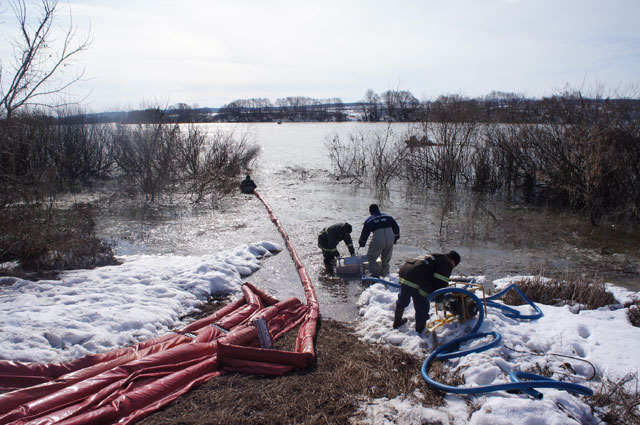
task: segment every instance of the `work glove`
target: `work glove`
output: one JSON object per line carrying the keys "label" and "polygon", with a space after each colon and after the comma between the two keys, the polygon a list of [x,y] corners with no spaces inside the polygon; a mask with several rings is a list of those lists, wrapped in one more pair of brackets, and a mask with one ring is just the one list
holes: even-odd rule
{"label": "work glove", "polygon": [[397,242],[399,238],[400,237],[394,237],[394,245],[398,243]]}

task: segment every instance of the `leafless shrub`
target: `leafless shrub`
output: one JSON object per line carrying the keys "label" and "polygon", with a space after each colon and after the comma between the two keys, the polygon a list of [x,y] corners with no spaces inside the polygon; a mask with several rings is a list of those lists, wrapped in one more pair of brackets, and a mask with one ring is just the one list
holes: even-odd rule
{"label": "leafless shrub", "polygon": [[122,174],[123,187],[133,195],[142,193],[149,202],[153,203],[157,197],[166,192],[174,181],[177,172],[176,151],[177,141],[180,131],[178,125],[155,124],[157,125],[139,125],[135,126],[118,125],[114,140],[115,157],[117,165]]}
{"label": "leafless shrub", "polygon": [[120,179],[131,195],[142,194],[147,202],[153,203],[163,197],[171,197],[178,193],[183,193],[195,202],[200,202],[236,188],[238,175],[250,168],[259,151],[258,147],[249,145],[244,138],[237,142],[231,133],[217,132],[212,137],[193,125],[184,130],[176,124],[161,123],[152,125],[118,125],[114,139],[116,162],[121,173]]}
{"label": "leafless shrub", "polygon": [[20,264],[20,269],[29,273],[35,272],[34,277],[38,277],[38,273],[49,270],[58,270],[86,268],[116,263],[112,247],[94,236],[95,212],[91,206],[84,204],[75,206],[66,210],[57,210],[50,206],[30,204],[10,207],[3,210],[3,219],[0,223],[0,262],[17,260]]}
{"label": "leafless shrub", "polygon": [[373,165],[371,174],[377,187],[386,187],[390,180],[400,175],[399,170],[404,163],[404,159],[406,155],[406,146],[394,136],[390,126],[389,125],[384,133],[376,133],[372,135],[367,146],[369,162]]}
{"label": "leafless shrub", "polygon": [[386,131],[368,134],[351,134],[347,143],[343,143],[337,134],[325,141],[325,146],[328,150],[332,164],[337,173],[339,178],[350,178],[355,181],[363,181],[368,178],[378,187],[383,188],[394,178],[399,176],[404,165],[407,151],[406,146],[394,136],[391,126],[387,126]]}
{"label": "leafless shrub", "polygon": [[624,425],[640,423],[640,395],[638,392],[638,373],[632,373],[627,375],[621,379],[615,381],[605,377],[602,381],[601,387],[597,393],[590,397],[590,406],[595,414],[608,424],[613,425]]}
{"label": "leafless shrub", "polygon": [[212,135],[208,135],[199,128],[190,125],[182,135],[177,146],[179,170],[177,177],[186,191],[196,203],[220,194],[225,194],[237,189],[237,177],[246,170],[251,168],[251,164],[258,155],[258,147],[249,145],[244,137],[236,141],[233,133],[218,131]]}
{"label": "leafless shrub", "polygon": [[[523,293],[531,300],[538,303],[550,305],[579,305],[581,309],[589,310],[615,304],[615,299],[611,293],[607,291],[604,283],[588,281],[580,277],[574,276],[570,276],[565,279],[554,279],[546,280],[539,276],[525,279],[514,282]],[[517,294],[510,290],[503,299],[506,304],[515,305],[520,305],[524,304],[524,300]]]}
{"label": "leafless shrub", "polygon": [[434,150],[434,164],[436,172],[436,180],[448,186],[454,187],[458,181],[459,177],[468,174],[467,168],[469,164],[470,148],[475,145],[479,123],[471,121],[455,122],[428,123],[427,134],[432,134],[437,147]]}
{"label": "leafless shrub", "polygon": [[364,143],[362,140],[363,136],[350,135],[347,142],[343,142],[336,133],[325,140],[324,144],[329,153],[329,157],[339,180],[347,178],[357,181],[362,181],[363,177],[367,175],[367,164],[366,157],[363,150]]}
{"label": "leafless shrub", "polygon": [[102,124],[58,124],[53,117],[25,115],[0,123],[0,208],[3,218],[0,228],[0,260],[18,260],[25,269],[65,269],[98,265],[114,261],[112,250],[93,237],[93,213],[89,213],[88,207],[72,210],[61,209],[57,204],[59,194],[78,187],[117,177],[123,190],[136,197],[141,193],[146,204],[151,204],[160,199],[170,199],[177,193],[195,203],[208,199],[213,201],[237,188],[238,176],[250,168],[258,153],[258,147],[249,145],[244,139],[237,142],[231,134],[218,133],[210,136],[195,127],[182,128],[171,124],[114,126]]}
{"label": "leafless shrub", "polygon": [[522,191],[527,201],[539,200],[584,211],[594,225],[610,217],[640,218],[640,122],[633,108],[633,102],[612,101],[598,92],[593,98],[584,97],[580,91],[571,91],[549,99],[545,107],[549,114],[543,123],[498,125],[491,126],[487,132],[483,148],[478,154],[480,159],[485,159],[480,166],[485,167],[487,156],[493,160],[497,172],[488,180],[486,170],[481,168],[476,175],[475,185],[479,187],[491,185],[502,187],[508,190],[517,189]]}
{"label": "leafless shrub", "polygon": [[58,193],[90,184],[99,179],[105,179],[109,177],[114,165],[111,153],[109,127],[105,125],[60,125],[52,122],[52,118],[32,116],[24,116],[0,124],[0,184],[1,190],[0,207],[17,202],[46,202]]}
{"label": "leafless shrub", "polygon": [[498,169],[495,165],[494,153],[486,143],[479,142],[476,148],[471,155],[470,160],[473,165],[472,171],[473,171],[471,180],[473,189],[479,190],[490,189],[495,189],[497,186],[497,175]]}
{"label": "leafless shrub", "polygon": [[56,125],[51,128],[53,135],[49,142],[50,161],[56,169],[60,190],[65,190],[82,185],[86,185],[96,181],[110,178],[115,164],[113,156],[110,125],[100,124],[75,124],[73,125]]}
{"label": "leafless shrub", "polygon": [[[530,200],[537,182],[537,174],[539,167],[537,159],[532,155],[530,139],[524,136],[528,127],[517,124],[500,124],[488,126],[485,131],[485,139],[480,145],[474,156],[477,160],[475,178],[473,184],[476,189],[481,189],[501,187],[508,193],[512,193],[517,190],[523,192],[526,200]],[[482,169],[486,164],[487,159],[491,161],[493,168],[488,177],[487,171]]]}
{"label": "leafless shrub", "polygon": [[437,184],[446,186],[455,187],[461,178],[468,181],[472,172],[471,165],[471,156],[477,143],[480,124],[466,106],[464,102],[455,97],[438,99],[439,105],[446,103],[447,107],[447,114],[441,113],[434,115],[439,118],[435,120],[428,120],[432,115],[427,114],[420,124],[420,128],[414,138],[420,143],[409,143],[412,139],[407,140],[408,150],[404,175],[409,181],[416,181],[425,185]]}
{"label": "leafless shrub", "polygon": [[53,118],[42,115],[21,115],[0,124],[0,210],[2,217],[0,224],[0,261],[17,261],[20,265],[20,271],[36,278],[47,270],[56,270],[91,267],[115,262],[112,249],[94,236],[94,211],[88,205],[79,205],[66,210],[56,205],[59,192],[71,189],[80,184],[89,184],[93,179],[106,177],[110,171],[112,163],[110,159],[103,126],[68,126],[56,124]]}

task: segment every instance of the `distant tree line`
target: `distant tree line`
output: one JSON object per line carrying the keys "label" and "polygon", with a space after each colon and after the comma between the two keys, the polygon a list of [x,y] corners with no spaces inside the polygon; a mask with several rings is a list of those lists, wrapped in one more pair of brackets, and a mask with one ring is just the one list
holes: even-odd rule
{"label": "distant tree line", "polygon": [[320,99],[298,96],[277,99],[275,103],[266,98],[239,99],[219,108],[209,108],[181,103],[165,108],[154,107],[139,110],[90,114],[67,115],[59,119],[65,124],[117,123],[132,124],[227,122],[338,122],[355,120],[369,122],[454,122],[463,119],[483,123],[544,123],[564,121],[567,117],[567,108],[576,109],[579,103],[592,103],[595,108],[605,108],[625,113],[629,119],[640,117],[640,100],[636,98],[605,98],[598,96],[591,98],[580,96],[579,100],[570,91],[540,99],[528,98],[519,94],[494,91],[483,97],[473,98],[457,95],[442,95],[433,100],[418,100],[411,92],[402,90],[388,90],[379,94],[369,88],[361,101],[344,104],[340,98]]}
{"label": "distant tree line", "polygon": [[83,112],[72,114],[66,114],[57,117],[57,122],[63,124],[90,124],[109,123],[132,124],[184,123],[202,123],[214,121],[214,116],[218,110],[217,108],[200,107],[197,105],[190,105],[183,103],[179,103],[168,107],[153,106],[138,110],[92,113],[87,113]]}
{"label": "distant tree line", "polygon": [[578,110],[580,105],[591,104],[596,108],[606,108],[617,112],[628,119],[637,119],[640,115],[640,100],[636,98],[604,98],[600,96],[589,98],[570,90],[563,93],[541,99],[529,98],[519,94],[494,91],[483,97],[473,98],[457,95],[442,95],[433,100],[418,101],[410,92],[389,90],[379,95],[369,88],[363,100],[357,103],[362,121],[375,122],[443,122],[472,121],[480,123],[531,123],[564,122],[567,118],[568,110]]}
{"label": "distant tree line", "polygon": [[301,96],[293,96],[275,100],[275,105],[268,98],[257,98],[236,100],[220,108],[215,118],[216,121],[227,122],[260,122],[279,121],[302,122],[314,121],[318,122],[339,121],[346,121],[348,117],[345,111],[345,106],[340,98],[324,99],[317,99]]}

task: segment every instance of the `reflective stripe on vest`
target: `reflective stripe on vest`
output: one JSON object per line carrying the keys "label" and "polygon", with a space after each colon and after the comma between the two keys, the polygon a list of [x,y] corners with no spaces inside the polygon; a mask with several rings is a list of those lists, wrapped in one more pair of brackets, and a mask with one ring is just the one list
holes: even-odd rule
{"label": "reflective stripe on vest", "polygon": [[433,276],[434,277],[443,281],[448,284],[450,280],[448,277],[441,275],[437,273],[434,273]]}
{"label": "reflective stripe on vest", "polygon": [[338,252],[338,249],[336,248],[331,249],[322,247],[318,243],[318,247],[324,252]]}
{"label": "reflective stripe on vest", "polygon": [[[337,247],[332,249],[326,248],[320,245],[320,242],[318,242],[318,247],[324,252],[330,253],[337,252]],[[320,232],[319,237],[325,235],[326,235],[328,239],[328,230],[329,229],[325,228]]]}
{"label": "reflective stripe on vest", "polygon": [[416,284],[405,279],[401,278],[398,279],[400,283],[418,290],[419,294],[426,298],[428,297],[428,293],[423,290]]}

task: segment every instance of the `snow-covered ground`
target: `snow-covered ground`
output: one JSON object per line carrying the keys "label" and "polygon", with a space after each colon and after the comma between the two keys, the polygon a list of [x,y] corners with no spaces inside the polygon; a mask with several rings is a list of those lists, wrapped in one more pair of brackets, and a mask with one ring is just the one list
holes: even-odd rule
{"label": "snow-covered ground", "polygon": [[[41,362],[68,361],[86,354],[109,350],[170,332],[186,324],[181,318],[192,312],[213,293],[235,293],[245,277],[256,271],[262,259],[282,249],[279,244],[268,242],[260,242],[205,256],[163,256],[129,257],[122,265],[65,273],[60,280],[41,281],[36,283],[19,280],[0,289],[0,359]],[[536,321],[518,321],[504,316],[499,309],[490,308],[481,330],[501,332],[503,339],[502,344],[489,350],[449,361],[448,366],[456,374],[463,374],[467,386],[487,385],[507,381],[510,370],[535,370],[536,366],[556,372],[554,377],[598,389],[602,376],[614,379],[639,370],[640,350],[632,349],[640,338],[640,328],[632,327],[622,306],[579,312],[571,308],[539,305],[545,316]],[[422,406],[419,392],[391,400],[372,400],[363,406],[371,423],[407,424],[422,423],[463,424],[547,424],[598,423],[581,397],[562,390],[542,388],[543,400],[536,400],[526,395],[498,392],[469,396],[447,395],[445,406],[434,408]],[[418,335],[413,329],[413,305],[404,311],[410,322],[396,330],[390,329],[397,289],[376,284],[365,289],[359,300],[360,318],[356,326],[362,338],[370,342],[394,345],[424,358],[435,346],[432,334]],[[473,325],[472,321],[464,325],[453,323],[438,329],[436,333],[439,344],[462,335]],[[640,295],[620,288],[610,287],[620,304]],[[504,287],[517,278],[506,278],[484,284]],[[392,275],[391,282],[397,282],[397,276]],[[523,312],[530,306],[521,306]]]}
{"label": "snow-covered ground", "polygon": [[91,353],[106,351],[168,333],[185,325],[181,317],[194,312],[212,294],[229,294],[239,290],[244,278],[260,268],[260,259],[282,249],[280,245],[268,242],[260,242],[205,256],[142,256],[130,257],[122,265],[66,272],[61,279],[34,282],[19,280],[12,285],[0,288],[0,359],[40,362],[64,362]]}
{"label": "snow-covered ground", "polygon": [[[446,364],[454,375],[463,376],[467,387],[485,386],[510,382],[508,375],[513,370],[525,371],[548,370],[554,372],[552,378],[585,386],[597,392],[604,376],[617,381],[629,373],[637,373],[640,366],[640,350],[632,349],[640,337],[640,329],[632,326],[622,305],[640,296],[623,288],[608,286],[620,305],[584,311],[567,306],[559,307],[538,304],[545,316],[529,322],[506,317],[500,309],[490,307],[480,331],[496,331],[502,335],[502,343],[487,351],[449,360]],[[503,391],[470,395],[448,394],[444,407],[428,408],[420,404],[420,394],[388,400],[373,400],[363,406],[373,424],[426,423],[496,425],[538,425],[596,424],[600,421],[591,415],[590,410],[581,397],[560,389],[540,389],[544,399],[539,400],[523,394],[511,394]],[[396,330],[392,329],[394,305],[399,289],[378,283],[365,290],[359,299],[360,311],[359,332],[364,341],[394,345],[406,351],[425,358],[436,346],[433,335],[418,335],[413,329],[415,323],[412,303],[404,312],[409,322]],[[464,325],[456,321],[435,330],[438,345],[466,334],[475,323],[475,318]],[[500,290],[524,277],[520,276],[488,282],[479,277],[478,283]],[[517,307],[523,314],[535,313],[529,305]],[[397,275],[389,280],[397,284]]]}

